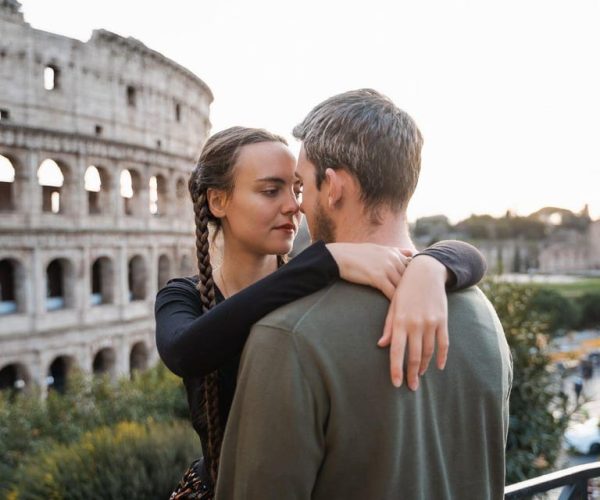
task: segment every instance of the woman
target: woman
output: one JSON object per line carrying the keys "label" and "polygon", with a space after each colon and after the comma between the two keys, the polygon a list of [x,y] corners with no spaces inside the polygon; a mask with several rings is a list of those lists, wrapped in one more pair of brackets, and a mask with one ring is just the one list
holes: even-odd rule
{"label": "woman", "polygon": [[[156,302],[157,346],[162,359],[172,371],[184,378],[194,427],[200,436],[210,476],[206,481],[215,483],[222,434],[233,398],[239,358],[251,325],[274,309],[323,288],[336,278],[345,278],[356,283],[375,286],[391,298],[409,259],[399,249],[363,244],[313,244],[284,266],[282,257],[290,251],[300,221],[299,204],[301,188],[295,175],[295,159],[287,148],[285,140],[263,130],[234,127],[211,136],[205,144],[199,162],[190,179],[189,186],[195,212],[198,277],[171,280],[158,294]],[[449,275],[456,288],[474,284],[481,278],[485,266],[479,253],[471,246],[452,241],[424,252],[427,270],[434,273],[447,273],[446,268],[431,257],[439,260],[450,269]],[[411,312],[414,317],[429,316],[432,305],[438,321],[425,338],[420,331],[414,332],[418,342],[436,335],[445,342],[445,292],[443,288],[426,290],[416,282],[413,293],[424,295]],[[209,224],[223,233],[223,262],[213,275],[209,252],[210,243]],[[426,369],[431,353],[424,353],[418,367],[421,374]],[[395,300],[391,316],[402,310],[403,302]],[[409,379],[409,385],[416,389],[417,370]],[[438,358],[438,366],[443,366],[445,355],[444,351]],[[401,369],[402,360],[395,360]]]}

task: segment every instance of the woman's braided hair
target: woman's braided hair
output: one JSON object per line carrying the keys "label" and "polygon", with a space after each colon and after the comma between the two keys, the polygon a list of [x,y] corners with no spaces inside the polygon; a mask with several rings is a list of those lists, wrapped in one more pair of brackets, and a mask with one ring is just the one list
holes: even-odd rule
{"label": "woman's braided hair", "polygon": [[[215,289],[209,251],[210,242],[209,229],[210,224],[218,231],[220,227],[220,219],[214,217],[209,208],[207,190],[212,189],[221,190],[230,195],[234,187],[234,168],[242,146],[264,142],[280,142],[287,145],[286,139],[262,129],[239,127],[232,127],[215,134],[206,141],[197,164],[189,180],[188,186],[192,201],[195,215],[196,253],[199,271],[197,288],[199,292],[203,313],[215,306]],[[206,462],[213,485],[216,484],[219,461],[219,457],[224,429],[219,417],[218,371],[215,371],[205,377],[203,385],[205,406],[203,410],[206,416],[208,439],[208,448],[205,452]],[[278,265],[283,264],[283,257],[278,256]]]}

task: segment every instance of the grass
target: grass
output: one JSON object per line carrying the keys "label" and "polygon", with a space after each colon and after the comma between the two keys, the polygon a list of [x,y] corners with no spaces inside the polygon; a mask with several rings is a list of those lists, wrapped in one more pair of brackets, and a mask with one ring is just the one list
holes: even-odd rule
{"label": "grass", "polygon": [[549,284],[545,283],[532,283],[531,286],[541,288],[549,289],[555,291],[568,298],[575,299],[587,293],[600,293],[600,278],[587,278],[576,282],[570,283],[553,283]]}

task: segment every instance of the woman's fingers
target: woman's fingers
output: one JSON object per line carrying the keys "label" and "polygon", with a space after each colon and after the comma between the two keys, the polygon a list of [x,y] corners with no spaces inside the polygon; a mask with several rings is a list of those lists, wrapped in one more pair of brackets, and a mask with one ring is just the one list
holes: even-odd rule
{"label": "woman's fingers", "polygon": [[382,337],[378,341],[378,347],[386,347],[390,345],[392,336],[392,326],[393,316],[391,313],[392,309],[390,308],[388,311],[385,322]]}
{"label": "woman's fingers", "polygon": [[434,351],[436,335],[436,324],[425,323],[424,325],[422,341],[422,351],[419,369],[419,376],[422,376],[427,370]]}
{"label": "woman's fingers", "polygon": [[395,328],[391,338],[390,355],[390,370],[392,383],[395,387],[399,387],[403,384],[404,362],[404,355],[406,347],[407,338],[405,330],[402,328]]}
{"label": "woman's fingers", "polygon": [[437,345],[436,362],[438,369],[443,370],[445,367],[447,359],[449,347],[449,338],[448,331],[447,320],[444,320],[438,329],[437,334]]}
{"label": "woman's fingers", "polygon": [[[422,343],[423,336],[420,328],[413,329],[409,330],[408,347],[407,374],[407,383],[410,389],[414,391],[418,390],[419,380],[419,369],[421,365],[421,361],[423,348]],[[392,340],[392,346],[393,344],[393,338]]]}

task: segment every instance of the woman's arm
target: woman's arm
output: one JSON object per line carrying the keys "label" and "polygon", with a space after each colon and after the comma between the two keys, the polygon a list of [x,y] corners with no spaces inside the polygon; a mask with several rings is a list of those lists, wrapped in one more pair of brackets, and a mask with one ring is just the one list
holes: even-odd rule
{"label": "woman's arm", "polygon": [[485,272],[486,264],[482,254],[473,246],[463,242],[453,240],[439,242],[416,255],[408,267],[392,298],[385,325],[383,335],[377,344],[383,347],[390,345],[390,365],[392,382],[398,387],[402,384],[404,376],[403,370],[405,351],[408,350],[407,363],[407,383],[412,390],[418,389],[418,377],[426,371],[437,343],[437,365],[441,370],[445,366],[449,344],[447,322],[447,305],[446,290],[458,290],[474,285],[481,280]]}
{"label": "woman's arm", "polygon": [[192,284],[183,280],[173,280],[157,294],[155,309],[157,347],[162,360],[170,370],[182,377],[206,375],[241,353],[252,325],[264,316],[279,307],[319,290],[339,276],[338,266],[323,242],[316,242],[287,264],[268,276],[234,295],[203,314],[198,293]]}

